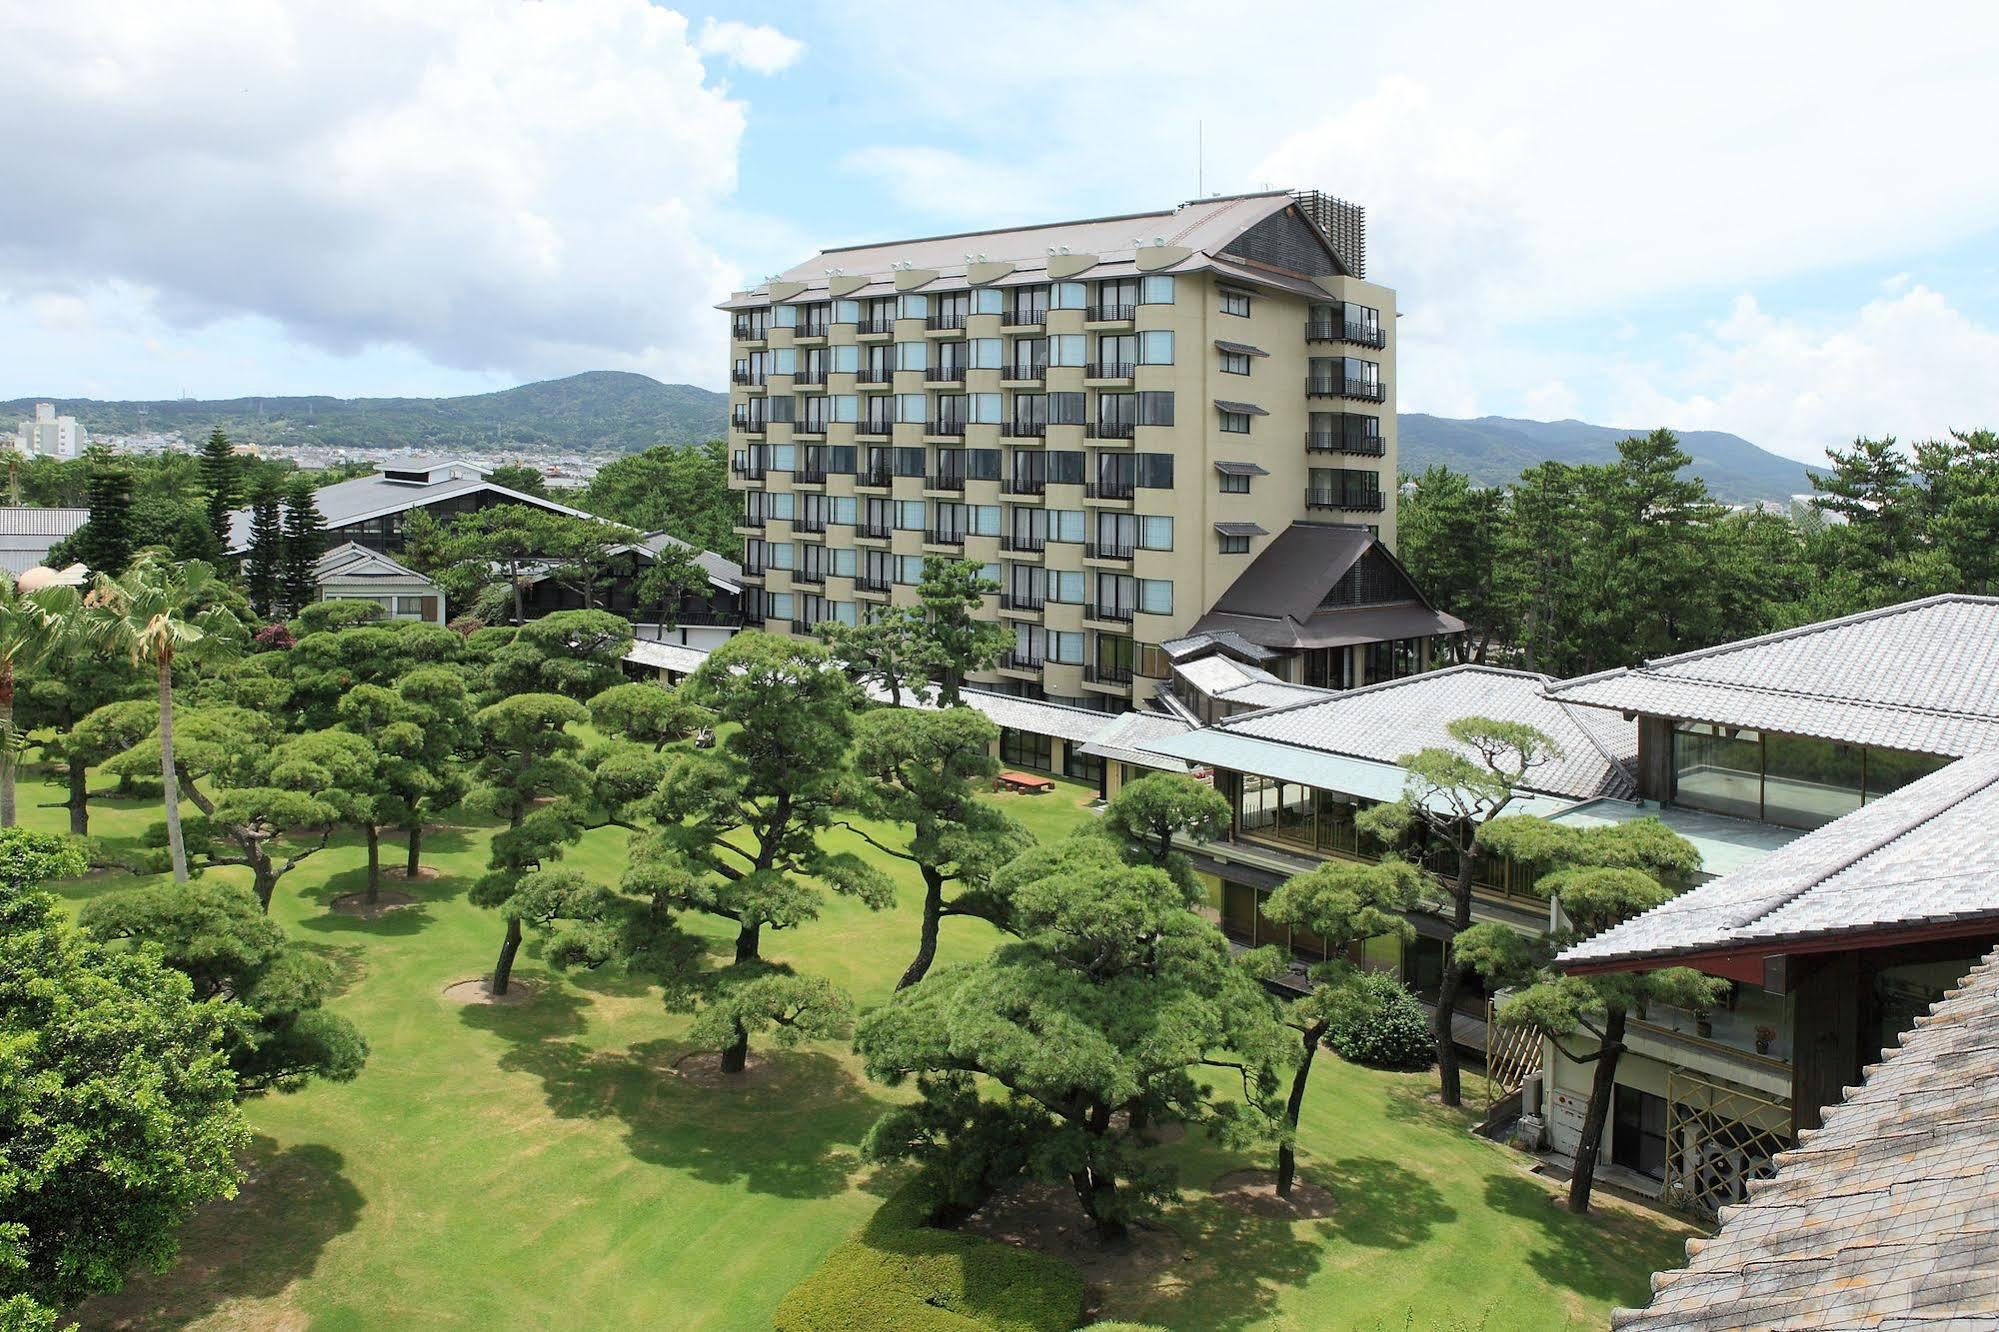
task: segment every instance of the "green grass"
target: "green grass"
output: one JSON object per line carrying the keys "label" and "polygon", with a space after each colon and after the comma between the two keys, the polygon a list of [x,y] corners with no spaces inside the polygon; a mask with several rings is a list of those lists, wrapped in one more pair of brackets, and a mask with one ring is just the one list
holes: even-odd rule
{"label": "green grass", "polygon": [[[368,922],[328,912],[327,900],[360,886],[362,849],[342,841],[281,881],[273,910],[298,937],[341,961],[349,981],[337,1003],[370,1040],[372,1057],[358,1080],[248,1104],[257,1140],[241,1198],[206,1209],[184,1232],[181,1264],[80,1310],[85,1327],[321,1328],[765,1328],[782,1297],[873,1216],[890,1184],[858,1162],[856,1143],[888,1099],[836,1044],[775,1055],[772,1079],[748,1090],[705,1091],[671,1075],[688,1024],[645,987],[613,977],[552,973],[528,947],[517,974],[541,990],[525,1007],[459,1007],[440,996],[445,984],[485,972],[501,939],[499,918],[464,901],[485,854],[482,830],[457,827],[430,838],[425,860],[446,872],[415,887],[422,905]],[[1305,1175],[1333,1187],[1341,1206],[1328,1220],[1287,1223],[1249,1218],[1211,1203],[1191,1202],[1167,1221],[1198,1244],[1196,1258],[1148,1290],[1113,1296],[1103,1314],[1182,1327],[1404,1327],[1459,1319],[1491,1329],[1599,1326],[1609,1305],[1643,1300],[1648,1272],[1677,1259],[1681,1234],[1634,1215],[1572,1219],[1503,1150],[1465,1134],[1462,1119],[1425,1101],[1428,1078],[1370,1073],[1323,1058],[1301,1134]],[[883,1001],[916,946],[915,876],[894,863],[903,908],[880,914],[838,899],[815,924],[766,936],[767,953],[846,985],[863,1005]],[[1080,822],[1089,791],[1065,782],[1053,796],[1003,798],[1043,838]],[[159,819],[154,801],[94,803],[93,831],[116,841]],[[1191,1187],[1250,1162],[1193,1141],[1172,1148]],[[980,955],[997,936],[977,922],[947,921],[939,964]],[[611,875],[622,862],[622,833],[593,833],[569,863]],[[61,830],[56,789],[28,778],[19,803],[29,826]],[[62,886],[72,904],[132,884],[115,874]]]}

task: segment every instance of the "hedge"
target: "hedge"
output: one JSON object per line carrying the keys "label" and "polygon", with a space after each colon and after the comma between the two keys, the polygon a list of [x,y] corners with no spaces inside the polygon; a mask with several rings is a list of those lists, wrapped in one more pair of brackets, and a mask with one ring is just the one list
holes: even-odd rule
{"label": "hedge", "polygon": [[924,1224],[935,1206],[932,1192],[920,1177],[893,1192],[856,1236],[835,1248],[818,1268],[790,1291],[772,1316],[776,1332],[1070,1332],[1082,1318],[1083,1284],[1077,1269],[1062,1260]]}

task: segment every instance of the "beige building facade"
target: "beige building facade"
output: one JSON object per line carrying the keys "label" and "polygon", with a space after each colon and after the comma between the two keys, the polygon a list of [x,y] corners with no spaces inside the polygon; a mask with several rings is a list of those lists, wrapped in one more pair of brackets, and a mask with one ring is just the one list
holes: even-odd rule
{"label": "beige building facade", "polygon": [[1300,520],[1364,527],[1392,548],[1396,465],[1394,292],[1362,277],[1360,210],[1311,192],[1202,200],[1165,212],[829,250],[731,301],[731,484],[742,492],[748,610],[769,631],[808,633],[820,620],[865,621],[877,606],[913,603],[925,555],[976,561],[1000,588],[988,612],[1014,627],[1015,650],[985,682],[1018,693],[1118,711],[1172,673],[1161,645],[1187,632],[1284,528]]}

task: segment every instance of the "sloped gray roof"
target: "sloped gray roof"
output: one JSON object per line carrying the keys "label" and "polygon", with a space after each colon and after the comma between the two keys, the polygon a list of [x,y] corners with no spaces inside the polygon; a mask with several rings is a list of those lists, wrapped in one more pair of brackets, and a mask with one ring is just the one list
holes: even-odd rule
{"label": "sloped gray roof", "polygon": [[1563,952],[1560,965],[1585,967],[1655,961],[1734,948],[1759,948],[1889,928],[1936,925],[1999,918],[1999,757],[1995,752],[1962,759],[1790,843],[1753,866],[1718,878]]}
{"label": "sloped gray roof", "polygon": [[[326,551],[315,563],[315,579],[320,582],[336,577],[370,576],[409,580],[427,581],[422,575],[384,554],[360,543],[350,541],[339,544]],[[374,566],[366,576],[359,573],[359,566]]]}
{"label": "sloped gray roof", "polygon": [[[481,491],[491,491],[511,501],[577,517],[595,517],[578,509],[502,486],[480,477],[458,477],[422,484],[387,479],[378,473],[334,483],[314,490],[314,500],[328,528],[336,528],[369,518],[419,507]],[[230,516],[230,550],[236,554],[248,549],[252,516],[248,507],[235,510]],[[391,470],[403,470],[399,466],[391,465]]]}
{"label": "sloped gray roof", "polygon": [[1565,682],[1552,691],[1571,703],[1938,754],[1961,755],[1999,747],[1999,598],[1945,594]]}
{"label": "sloped gray roof", "polygon": [[699,668],[708,655],[707,650],[677,643],[639,639],[635,641],[623,658],[628,662],[658,669],[665,669],[684,674],[690,674]]}
{"label": "sloped gray roof", "polygon": [[[1255,476],[1268,475],[1268,470],[1257,463],[1246,461],[1217,460],[1212,464],[1217,472],[1227,475],[1238,475]],[[1258,527],[1258,534],[1264,530]]]}
{"label": "sloped gray roof", "polygon": [[57,542],[71,535],[89,519],[89,509],[77,507],[0,507],[0,568],[16,576],[30,569],[44,564],[48,552]]}
{"label": "sloped gray roof", "polygon": [[1225,353],[1250,356],[1261,358],[1267,358],[1269,353],[1253,345],[1224,340],[1216,339],[1213,345],[1217,350]]}
{"label": "sloped gray roof", "polygon": [[1216,399],[1214,405],[1223,412],[1238,415],[1265,416],[1269,414],[1266,410],[1257,405],[1238,401]]}
{"label": "sloped gray roof", "polygon": [[1148,751],[1142,747],[1196,728],[1194,724],[1166,714],[1131,711],[1117,717],[1079,748],[1081,753],[1099,758],[1157,770],[1185,772],[1189,765],[1184,761]]}
{"label": "sloped gray roof", "polygon": [[1229,651],[1253,661],[1266,661],[1275,659],[1279,654],[1231,632],[1224,631],[1213,633],[1196,633],[1165,641],[1159,646],[1175,661],[1217,650]]}
{"label": "sloped gray roof", "polygon": [[1999,1327],[1999,952],[1994,952],[1924,1018],[1842,1103],[1829,1109],[1822,1128],[1801,1134],[1798,1147],[1778,1154],[1775,1178],[1751,1184],[1750,1202],[1724,1210],[1718,1235],[1689,1243],[1686,1267],[1653,1276],[1654,1298],[1645,1310],[1614,1310],[1611,1327],[1639,1332],[1711,1332],[1747,1328],[1847,1332],[1860,1329],[1966,1329]]}
{"label": "sloped gray roof", "polygon": [[[1261,525],[1252,521],[1216,521],[1213,525],[1214,530],[1220,535],[1256,537],[1269,534]],[[1262,656],[1266,659],[1273,654],[1263,651]]]}
{"label": "sloped gray roof", "polygon": [[1265,669],[1217,654],[1173,665],[1175,675],[1207,697],[1252,708],[1266,708],[1319,700],[1331,696],[1332,691],[1287,683]]}
{"label": "sloped gray roof", "polygon": [[1609,714],[1566,706],[1546,696],[1547,676],[1468,663],[1353,690],[1325,692],[1316,700],[1226,718],[1216,727],[1224,732],[1303,748],[1390,763],[1427,746],[1461,748],[1446,732],[1448,722],[1474,716],[1526,723],[1544,732],[1562,748],[1561,756],[1531,769],[1521,784],[1532,790],[1583,799],[1600,796],[1631,797],[1636,789],[1629,767],[1636,755],[1636,726]]}

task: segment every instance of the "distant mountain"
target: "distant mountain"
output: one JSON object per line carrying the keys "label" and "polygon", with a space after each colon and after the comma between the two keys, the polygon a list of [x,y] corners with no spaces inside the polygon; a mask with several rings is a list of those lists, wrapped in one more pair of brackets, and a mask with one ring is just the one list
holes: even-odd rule
{"label": "distant mountain", "polygon": [[[1572,420],[1545,422],[1497,417],[1464,420],[1403,413],[1399,419],[1400,468],[1414,474],[1431,465],[1444,464],[1486,485],[1506,484],[1539,462],[1600,463],[1615,459],[1618,441],[1650,430],[1610,428]],[[1731,504],[1784,498],[1811,490],[1804,464],[1773,454],[1733,434],[1710,431],[1676,431],[1683,447],[1694,459],[1690,471],[1704,479],[1714,496]]]}
{"label": "distant mountain", "polygon": [[[699,443],[725,433],[727,395],[685,384],[665,384],[638,373],[600,371],[523,385],[494,393],[445,398],[256,397],[219,400],[118,401],[60,399],[61,411],[74,415],[94,435],[127,435],[159,430],[179,430],[193,444],[219,425],[238,442],[364,448],[498,448],[637,451],[657,444]],[[29,412],[35,398],[0,403],[0,426]]]}

